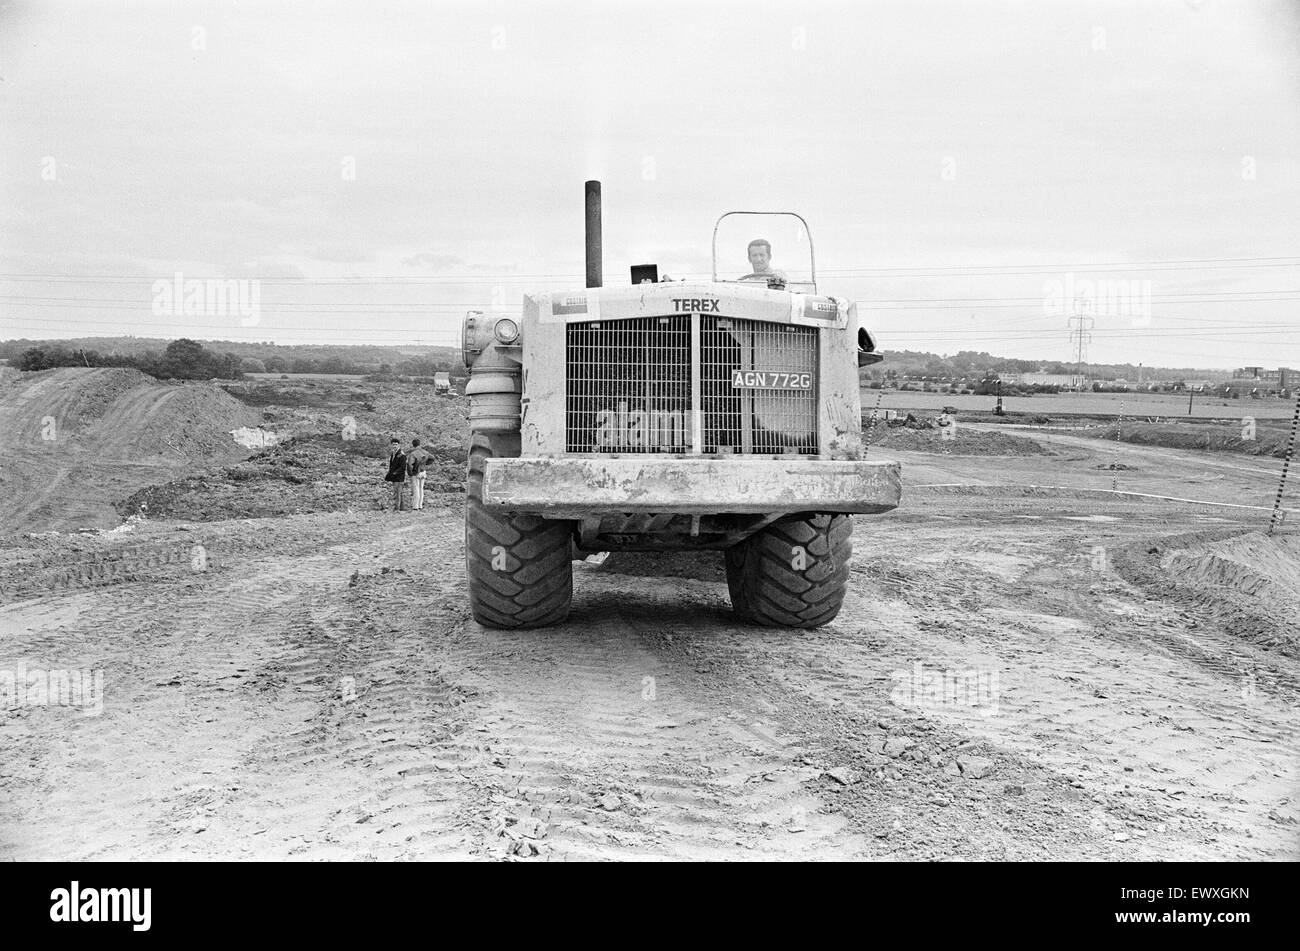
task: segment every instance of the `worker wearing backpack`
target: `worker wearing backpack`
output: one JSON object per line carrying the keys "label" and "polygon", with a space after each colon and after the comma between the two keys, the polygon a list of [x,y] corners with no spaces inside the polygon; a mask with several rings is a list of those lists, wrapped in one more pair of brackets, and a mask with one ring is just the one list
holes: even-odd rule
{"label": "worker wearing backpack", "polygon": [[412,487],[412,509],[417,510],[422,510],[424,503],[424,487],[427,474],[428,461],[433,457],[421,444],[419,437],[413,439],[411,452],[407,454],[407,474]]}

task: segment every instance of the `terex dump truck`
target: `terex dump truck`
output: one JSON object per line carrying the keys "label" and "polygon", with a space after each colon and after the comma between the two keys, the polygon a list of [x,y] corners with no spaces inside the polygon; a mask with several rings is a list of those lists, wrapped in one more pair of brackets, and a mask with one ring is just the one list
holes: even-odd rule
{"label": "terex dump truck", "polygon": [[587,182],[587,290],[525,295],[521,318],[470,312],[463,327],[472,436],[467,479],[466,556],[471,611],[480,623],[495,628],[539,627],[566,619],[572,596],[572,559],[594,552],[632,550],[722,549],[733,608],[745,620],[768,626],[816,627],[836,617],[845,594],[851,550],[851,513],[881,513],[896,508],[901,494],[898,463],[862,457],[858,367],[881,359],[852,304],[817,293],[810,238],[807,281],[760,266],[737,280],[719,280],[716,225],[712,281],[659,281],[652,266],[632,268],[636,283],[622,287],[601,286],[599,182]]}

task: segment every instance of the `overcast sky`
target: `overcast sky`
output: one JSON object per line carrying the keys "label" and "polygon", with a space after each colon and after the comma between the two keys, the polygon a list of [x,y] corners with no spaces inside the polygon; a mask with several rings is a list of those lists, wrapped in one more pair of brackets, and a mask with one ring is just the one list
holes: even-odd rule
{"label": "overcast sky", "polygon": [[[628,264],[655,262],[674,276],[707,274],[713,220],[728,208],[799,210],[812,225],[823,292],[859,300],[884,349],[975,350],[1042,360],[1072,359],[1066,314],[1048,312],[1043,298],[1073,279],[1149,281],[1150,309],[1096,316],[1091,360],[1208,367],[1300,365],[1300,20],[1295,3],[1160,2],[640,3],[238,4],[119,2],[0,2],[0,338],[130,334],[224,339],[375,343],[450,340],[468,307],[516,309],[524,291],[582,286],[582,182],[604,181],[606,283],[626,282]],[[152,283],[179,272],[186,278],[260,278],[257,324],[235,314],[157,315]],[[774,229],[774,265],[793,265],[794,235]],[[728,247],[723,273],[747,272],[743,247]]]}

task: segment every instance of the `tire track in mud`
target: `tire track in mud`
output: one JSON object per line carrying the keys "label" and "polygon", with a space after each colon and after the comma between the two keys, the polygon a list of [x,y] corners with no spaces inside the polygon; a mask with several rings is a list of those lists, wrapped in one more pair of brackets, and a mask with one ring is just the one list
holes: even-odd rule
{"label": "tire track in mud", "polygon": [[[840,620],[810,632],[769,631],[730,624],[706,637],[685,642],[734,684],[744,684],[777,729],[798,739],[797,761],[814,767],[804,783],[824,801],[823,809],[870,843],[864,857],[895,859],[1008,858],[1042,857],[1058,849],[1083,850],[1088,835],[1081,821],[1061,814],[1054,804],[1065,782],[1040,766],[981,741],[981,716],[969,712],[966,726],[898,706],[891,700],[894,670],[907,667],[900,656],[891,661],[887,654],[908,650],[895,642],[899,617],[888,611],[878,612],[859,589],[850,594]],[[958,757],[972,766],[982,760],[990,775],[966,775],[957,765]],[[1007,822],[1001,800],[1012,798],[1017,829]],[[923,638],[913,624],[916,634],[903,637],[917,644]]]}
{"label": "tire track in mud", "polygon": [[[965,545],[937,577],[917,556],[943,542],[925,532],[895,555],[878,556],[867,578],[872,611],[890,621],[889,634],[874,645],[885,656],[903,650],[900,674],[917,658],[934,670],[987,666],[1000,675],[999,713],[964,725],[956,710],[940,707],[926,715],[988,744],[989,755],[1011,753],[1059,789],[1043,805],[1048,815],[1060,808],[1088,821],[1085,838],[1063,847],[1071,854],[1164,857],[1276,857],[1295,854],[1295,841],[1252,839],[1252,832],[1285,821],[1286,777],[1293,775],[1296,752],[1294,718],[1272,705],[1239,695],[1235,683],[1220,683],[1174,652],[1148,653],[1150,630],[1177,634],[1179,618],[1154,618],[1169,611],[1092,562],[1093,538],[1040,537],[1021,555],[1022,568],[993,564]],[[831,655],[841,677],[853,671],[853,654],[840,651]],[[975,582],[980,596],[974,604],[954,597]],[[926,637],[910,637],[909,626],[924,630]],[[1125,614],[1119,624],[1111,610],[1117,604]]]}
{"label": "tire track in mud", "polygon": [[[446,743],[468,694],[437,673],[429,619],[444,612],[437,584],[417,582],[403,570],[386,565],[403,537],[420,526],[379,519],[350,519],[361,530],[339,532],[336,517],[301,520],[313,528],[320,545],[300,544],[303,555],[283,554],[249,561],[227,590],[238,608],[210,629],[203,689],[187,697],[191,705],[212,701],[223,722],[244,723],[248,735],[231,751],[230,773],[239,780],[218,796],[190,805],[181,797],[173,835],[196,821],[205,829],[205,854],[251,852],[261,857],[411,858],[463,852],[464,838],[446,818],[455,811],[456,797],[447,793],[429,751]],[[402,606],[395,615],[388,600]]]}
{"label": "tire track in mud", "polygon": [[[20,858],[531,858],[1100,858],[1275,857],[1286,850],[1287,797],[1296,755],[1283,709],[1264,695],[1252,711],[1179,657],[1143,653],[1122,623],[1107,631],[1106,597],[1141,609],[1136,588],[1085,566],[1092,541],[1137,535],[1129,526],[1094,526],[1073,537],[1067,524],[1027,535],[1003,516],[875,520],[861,535],[850,594],[839,620],[814,632],[773,631],[736,623],[720,576],[690,570],[648,578],[578,565],[575,608],[568,624],[542,631],[490,632],[468,620],[457,512],[391,516],[305,516],[211,525],[213,549],[241,553],[213,572],[79,590],[0,608],[0,618],[26,622],[19,649],[109,670],[103,718],[54,720],[59,711],[23,710],[0,727],[24,752],[0,770],[0,849]],[[991,665],[1003,672],[1000,715],[899,706],[891,700],[892,675],[919,660],[938,669]],[[956,766],[960,759],[986,761],[974,772]]]}
{"label": "tire track in mud", "polygon": [[[270,738],[245,756],[244,767],[264,788],[260,795],[275,807],[276,836],[264,845],[289,857],[310,850],[313,857],[436,858],[469,854],[476,827],[461,817],[466,793],[458,736],[467,728],[474,692],[444,677],[437,659],[439,645],[427,620],[411,617],[410,602],[423,603],[427,613],[447,609],[404,569],[381,568],[373,573],[355,572],[330,606],[311,606],[307,616],[283,630],[273,658],[254,675],[275,689],[289,689],[302,697],[298,722],[282,735]],[[329,802],[322,802],[321,785],[329,788]]]}
{"label": "tire track in mud", "polygon": [[209,541],[197,537],[165,543],[149,542],[124,546],[94,546],[85,550],[27,558],[5,566],[0,598],[11,601],[58,592],[136,583],[156,584],[195,572],[219,569],[223,564]]}
{"label": "tire track in mud", "polygon": [[1107,627],[1109,637],[1144,643],[1156,653],[1184,661],[1216,677],[1248,699],[1259,693],[1271,696],[1294,708],[1300,709],[1300,675],[1282,666],[1277,657],[1251,648],[1235,636],[1205,624],[1194,613],[1174,608],[1162,608],[1150,613],[1134,610],[1113,597],[1106,600],[1111,622]]}
{"label": "tire track in mud", "polygon": [[850,857],[865,853],[866,843],[844,831],[844,819],[824,812],[820,799],[804,785],[821,771],[795,760],[799,744],[759,717],[746,699],[716,689],[691,658],[663,648],[662,631],[689,617],[707,633],[717,622],[688,608],[649,621],[636,604],[618,596],[629,579],[580,570],[574,613],[566,624],[541,631],[502,632],[469,624],[465,633],[466,673],[481,684],[488,712],[484,724],[491,806],[483,847],[487,856],[532,855],[534,845],[544,859],[790,858],[815,849],[817,858]]}
{"label": "tire track in mud", "polygon": [[1138,539],[1116,550],[1111,563],[1117,577],[1135,592],[1161,602],[1154,616],[1135,611],[1112,598],[1106,612],[1109,617],[1121,621],[1121,632],[1140,638],[1156,650],[1184,660],[1224,680],[1251,696],[1257,691],[1276,698],[1294,708],[1300,708],[1300,671],[1295,664],[1296,638],[1288,620],[1248,594],[1223,585],[1210,585],[1183,578],[1161,566],[1162,554],[1190,549],[1208,551],[1217,543],[1249,537],[1249,530],[1237,527]]}
{"label": "tire track in mud", "polygon": [[[185,854],[208,844],[195,836],[207,827],[205,818],[239,781],[231,775],[230,747],[259,728],[237,691],[259,649],[259,625],[273,615],[312,574],[308,566],[273,576],[256,563],[243,562],[228,570],[207,570],[151,579],[151,584],[125,584],[97,590],[72,631],[59,630],[27,639],[28,651],[58,650],[62,659],[76,654],[78,664],[104,668],[105,715],[76,725],[78,762],[72,772],[90,764],[112,776],[99,795],[76,783],[59,783],[59,793],[41,809],[76,814],[78,828],[90,830],[75,857],[93,858]],[[38,749],[47,739],[37,733],[32,746]],[[67,767],[44,755],[47,766]],[[196,747],[197,734],[205,735],[208,742]]]}
{"label": "tire track in mud", "polygon": [[[1229,631],[1220,614],[1254,629],[1282,630],[1283,624],[1230,591],[1209,593],[1183,584],[1156,566],[1145,552],[1154,545],[1166,550],[1172,546],[1239,536],[1243,528],[1199,530],[1174,537],[1153,537],[1110,539],[1064,539],[1029,552],[1034,561],[1011,582],[968,551],[948,570],[909,576],[890,558],[871,557],[853,570],[878,581],[885,596],[901,598],[915,607],[925,629],[944,631],[949,625],[934,619],[953,606],[968,610],[972,617],[962,625],[967,633],[988,632],[992,619],[1013,627],[1018,623],[1007,609],[1016,604],[1034,604],[1035,611],[1075,620],[1081,629],[1102,632],[1120,644],[1144,643],[1159,653],[1184,660],[1242,690],[1265,692],[1295,706],[1300,700],[1300,678],[1286,660]],[[1198,614],[1181,606],[1189,603],[1205,609]]]}
{"label": "tire track in mud", "polygon": [[[59,614],[56,604],[73,616],[66,623],[26,629],[18,639],[25,654],[105,669],[105,716],[56,729],[40,709],[18,711],[24,735],[24,763],[5,768],[6,783],[29,792],[38,782],[52,789],[47,801],[14,797],[14,827],[49,827],[49,822],[23,823],[24,814],[76,816],[74,826],[89,833],[76,842],[40,843],[30,836],[13,838],[14,850],[33,849],[38,857],[236,856],[261,845],[250,826],[267,813],[254,802],[246,819],[238,805],[255,792],[240,767],[242,751],[289,731],[300,706],[292,681],[273,677],[278,642],[274,632],[292,626],[319,601],[328,603],[375,544],[363,537],[355,546],[334,546],[320,554],[294,555],[304,539],[300,536],[278,554],[255,554],[215,570],[74,594],[64,592],[3,609],[17,620]],[[244,534],[256,533],[260,525],[223,526],[224,548],[257,549]],[[100,792],[76,781],[81,774],[112,776]],[[71,735],[76,759],[67,753]],[[379,523],[369,535],[387,530]]]}

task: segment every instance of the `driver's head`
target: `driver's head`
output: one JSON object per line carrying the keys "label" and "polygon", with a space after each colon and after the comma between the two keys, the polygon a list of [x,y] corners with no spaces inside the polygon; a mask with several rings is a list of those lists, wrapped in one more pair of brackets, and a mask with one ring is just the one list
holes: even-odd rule
{"label": "driver's head", "polygon": [[768,271],[771,259],[771,245],[767,240],[759,238],[750,242],[747,249],[749,261],[754,273],[764,273]]}

